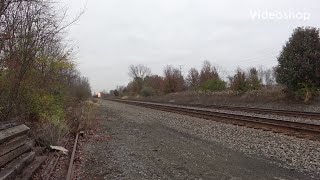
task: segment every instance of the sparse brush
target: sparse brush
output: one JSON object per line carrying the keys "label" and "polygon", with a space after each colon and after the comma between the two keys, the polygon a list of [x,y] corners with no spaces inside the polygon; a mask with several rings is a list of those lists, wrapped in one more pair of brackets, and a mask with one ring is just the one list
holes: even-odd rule
{"label": "sparse brush", "polygon": [[86,129],[90,129],[93,127],[95,118],[96,118],[97,108],[99,105],[99,104],[93,101],[88,101],[90,100],[82,102],[77,106],[78,107],[73,108],[70,115],[71,119],[70,119],[72,130],[72,131],[76,132],[77,131]]}
{"label": "sparse brush", "polygon": [[37,142],[38,143],[44,146],[48,147],[51,145],[61,145],[63,138],[69,133],[69,129],[67,123],[65,122],[45,122],[40,125],[37,132],[33,132],[32,136],[34,136]]}

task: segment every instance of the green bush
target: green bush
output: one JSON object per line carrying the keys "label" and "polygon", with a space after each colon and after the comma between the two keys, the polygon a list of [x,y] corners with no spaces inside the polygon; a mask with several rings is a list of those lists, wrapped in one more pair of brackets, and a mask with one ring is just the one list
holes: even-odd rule
{"label": "green bush", "polygon": [[65,118],[65,114],[64,101],[63,95],[57,95],[42,93],[44,94],[36,93],[30,95],[29,108],[28,112],[34,116],[39,120],[45,122],[59,123],[61,121]]}
{"label": "green bush", "polygon": [[320,70],[319,66],[320,62],[320,46],[319,29],[312,27],[300,27],[296,28],[291,36],[284,46],[278,58],[279,65],[276,70],[277,76],[277,82],[286,86],[289,91],[295,92],[297,96],[303,97],[305,102],[311,100],[313,95],[316,95],[315,90],[320,88]]}
{"label": "green bush", "polygon": [[295,92],[295,98],[301,100],[305,101],[303,102],[305,103],[309,103],[313,98],[313,97],[317,96],[317,89],[313,86],[309,85],[306,83],[302,83],[301,86],[303,88],[301,88],[296,91]]}
{"label": "green bush", "polygon": [[221,91],[226,89],[226,82],[222,80],[218,79],[213,79],[206,81],[201,87],[200,86],[201,90],[206,91]]}
{"label": "green bush", "polygon": [[31,118],[37,119],[39,126],[38,130],[34,135],[38,142],[39,143],[46,146],[53,145],[61,145],[61,141],[65,135],[69,132],[69,126],[66,119],[65,95],[61,93],[52,93],[48,94],[48,92],[30,92],[27,94],[27,103],[28,101],[27,108],[27,113],[29,113],[29,116],[32,115]]}

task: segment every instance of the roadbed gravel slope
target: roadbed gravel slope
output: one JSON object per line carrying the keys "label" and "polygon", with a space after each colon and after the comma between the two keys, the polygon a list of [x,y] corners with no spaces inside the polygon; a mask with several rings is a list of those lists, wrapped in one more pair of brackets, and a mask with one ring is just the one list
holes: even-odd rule
{"label": "roadbed gravel slope", "polygon": [[100,114],[102,121],[100,135],[111,137],[98,141],[91,141],[85,145],[83,150],[87,157],[84,164],[84,174],[82,179],[320,179],[320,143],[259,130],[235,126],[177,114],[155,110],[109,101],[100,100]]}

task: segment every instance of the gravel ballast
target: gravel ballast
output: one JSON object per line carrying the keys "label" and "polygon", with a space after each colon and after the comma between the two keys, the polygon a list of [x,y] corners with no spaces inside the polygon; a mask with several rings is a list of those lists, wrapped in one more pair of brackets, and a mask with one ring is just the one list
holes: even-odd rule
{"label": "gravel ballast", "polygon": [[[109,119],[106,124],[106,132],[111,131],[109,132],[113,137],[114,141],[106,142],[106,144],[88,144],[87,148],[87,152],[93,154],[99,154],[99,148],[107,149],[107,161],[111,163],[106,165],[108,169],[117,168],[115,177],[113,173],[108,173],[107,178],[131,177],[130,172],[124,169],[141,169],[141,174],[134,176],[137,178],[166,179],[166,176],[161,176],[161,172],[158,172],[157,176],[147,174],[154,171],[158,162],[152,165],[146,159],[153,156],[157,157],[159,162],[161,161],[165,162],[169,159],[174,159],[181,154],[165,158],[166,154],[161,154],[160,152],[167,152],[168,147],[173,152],[177,151],[178,147],[186,159],[194,157],[193,161],[199,161],[198,165],[205,169],[208,165],[210,158],[203,161],[199,160],[196,156],[202,157],[201,152],[213,157],[215,153],[224,152],[231,155],[225,158],[226,162],[221,160],[222,165],[227,162],[228,166],[234,165],[233,169],[240,168],[232,162],[243,161],[242,157],[250,162],[242,167],[247,174],[241,174],[243,171],[230,172],[236,174],[239,172],[239,177],[246,178],[251,177],[256,178],[261,178],[259,174],[255,177],[251,173],[259,173],[260,170],[267,172],[282,175],[288,175],[284,179],[320,179],[320,143],[304,139],[299,139],[281,134],[277,134],[267,131],[258,130],[215,122],[208,120],[197,118],[130,105],[115,102],[100,100],[104,118]],[[207,174],[194,172],[189,169],[185,174],[180,174],[180,178],[193,177],[208,177]],[[201,145],[202,151],[189,150],[184,146],[178,144],[184,141],[190,142],[190,148],[194,148],[193,143]],[[253,172],[247,172],[251,163],[258,167],[262,164],[266,164],[265,169],[257,169]],[[162,173],[167,174],[173,170],[169,168],[170,164],[163,164]],[[138,144],[148,149],[150,144],[157,145],[158,149],[151,148],[150,152],[142,148],[138,148]],[[158,128],[163,128],[165,132],[158,131],[159,138],[151,136],[156,133]],[[196,165],[181,165],[181,167],[195,169]],[[156,144],[167,144],[172,141],[170,145],[161,148]],[[167,142],[162,142],[161,138],[167,138]],[[236,157],[237,160],[230,160],[230,157]],[[178,176],[172,175],[167,177],[174,178]],[[220,174],[220,177],[225,177],[225,174]],[[272,176],[280,179],[284,177]],[[131,163],[131,158],[136,163]],[[265,173],[266,179],[270,179]],[[144,130],[150,128],[150,131]],[[211,168],[208,171],[215,169]],[[156,155],[153,153],[160,153]]]}
{"label": "gravel ballast", "polygon": [[[320,119],[310,119],[305,117],[301,117],[283,116],[274,114],[270,114],[262,113],[264,114],[258,113],[248,112],[237,110],[229,110],[223,109],[207,108],[195,107],[182,105],[166,104],[164,105],[178,107],[182,107],[186,108],[204,110],[214,112],[231,114],[235,114],[249,116],[259,117],[266,118],[270,118],[276,120],[281,120],[285,121],[298,122],[311,124],[320,125]],[[146,103],[158,105],[162,105],[161,103],[149,102],[144,102]]]}

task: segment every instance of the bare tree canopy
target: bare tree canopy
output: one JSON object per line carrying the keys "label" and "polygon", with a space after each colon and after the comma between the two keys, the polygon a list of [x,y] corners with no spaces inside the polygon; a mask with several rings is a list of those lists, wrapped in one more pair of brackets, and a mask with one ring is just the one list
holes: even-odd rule
{"label": "bare tree canopy", "polygon": [[198,70],[194,68],[191,68],[189,71],[188,76],[187,74],[186,82],[189,88],[192,89],[197,88],[199,86],[200,82],[200,76]]}
{"label": "bare tree canopy", "polygon": [[164,80],[165,92],[167,93],[183,91],[185,88],[185,84],[184,79],[179,68],[175,68],[172,66],[169,65],[164,68]]}
{"label": "bare tree canopy", "polygon": [[143,80],[146,76],[150,76],[151,75],[151,71],[148,67],[141,64],[137,64],[139,65],[130,65],[129,68],[129,73],[128,73],[130,77],[134,79],[138,79],[139,78]]}
{"label": "bare tree canopy", "polygon": [[217,68],[211,65],[212,64],[208,61],[204,61],[203,64],[200,74],[200,83],[202,84],[208,81],[209,80],[214,79],[218,79],[220,78],[218,72],[217,73]]}

